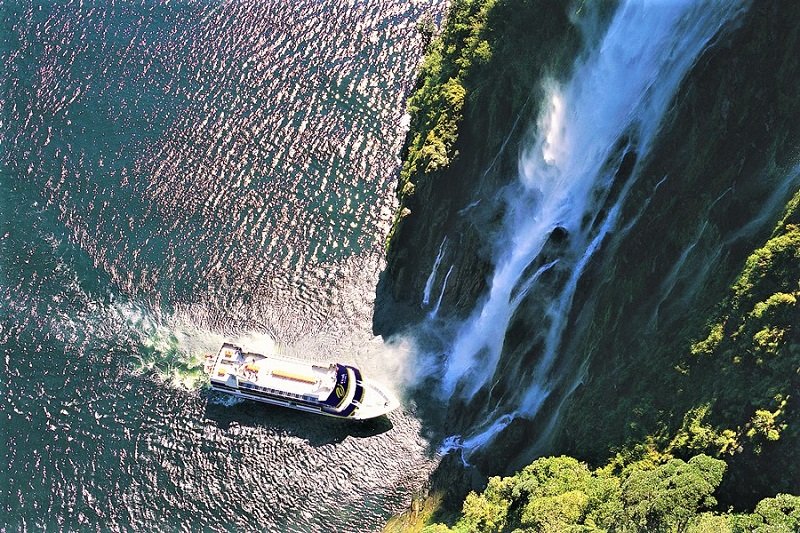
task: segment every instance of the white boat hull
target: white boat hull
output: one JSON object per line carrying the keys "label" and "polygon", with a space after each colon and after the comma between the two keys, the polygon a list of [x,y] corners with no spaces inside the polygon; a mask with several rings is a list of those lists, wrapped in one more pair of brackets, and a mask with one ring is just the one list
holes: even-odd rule
{"label": "white boat hull", "polygon": [[225,342],[216,357],[209,355],[205,370],[210,374],[212,390],[241,398],[331,417],[363,420],[382,416],[397,408],[399,404],[395,396],[376,382],[362,378],[360,371],[355,367],[334,363],[322,366],[294,358],[278,357],[246,352],[237,346]]}

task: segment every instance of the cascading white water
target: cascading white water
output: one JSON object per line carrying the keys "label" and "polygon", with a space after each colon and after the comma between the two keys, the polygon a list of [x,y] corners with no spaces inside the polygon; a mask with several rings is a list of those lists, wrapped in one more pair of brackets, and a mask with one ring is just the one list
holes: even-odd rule
{"label": "cascading white water", "polygon": [[[621,209],[638,177],[638,168],[620,178],[626,182],[614,184],[614,169],[608,171],[608,163],[621,144],[627,144],[641,156],[647,153],[681,80],[713,38],[746,8],[746,2],[698,2],[694,1],[646,2],[635,0],[621,3],[603,37],[575,63],[571,79],[564,84],[546,81],[547,105],[540,117],[532,144],[520,157],[518,182],[506,199],[507,211],[495,250],[495,266],[488,295],[461,326],[445,361],[441,384],[441,396],[449,398],[457,391],[466,401],[494,380],[510,320],[526,294],[535,298],[541,276],[555,266],[568,274],[555,295],[541,294],[549,300],[543,351],[529,383],[521,383],[517,404],[507,408],[514,413],[503,415],[503,424],[495,424],[498,413],[493,413],[475,433],[481,439],[464,439],[461,446],[476,448],[491,440],[490,436],[508,425],[510,416],[534,417],[552,388],[548,375],[557,358],[577,285],[588,263],[610,233],[619,230]],[[526,269],[538,258],[554,229],[563,228],[569,236],[567,248],[558,261],[550,261],[530,275]],[[611,197],[612,184],[617,194]]]}
{"label": "cascading white water", "polygon": [[435,305],[428,315],[428,318],[431,319],[435,318],[438,314],[447,285],[449,278],[453,271],[454,266],[452,264],[444,278],[439,296]]}
{"label": "cascading white water", "polygon": [[435,279],[446,248],[447,237],[445,237],[439,247],[439,249],[432,268],[431,272],[426,281],[423,293],[422,306],[424,307],[429,305],[431,292]]}

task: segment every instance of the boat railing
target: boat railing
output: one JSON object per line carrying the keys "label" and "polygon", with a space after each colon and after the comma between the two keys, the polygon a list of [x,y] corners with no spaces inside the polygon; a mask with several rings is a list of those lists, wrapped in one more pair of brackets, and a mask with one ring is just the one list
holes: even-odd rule
{"label": "boat railing", "polygon": [[309,395],[293,393],[253,384],[251,383],[241,383],[240,381],[239,385],[241,388],[262,391],[280,397],[301,399],[307,401],[316,402],[320,400],[316,397]]}

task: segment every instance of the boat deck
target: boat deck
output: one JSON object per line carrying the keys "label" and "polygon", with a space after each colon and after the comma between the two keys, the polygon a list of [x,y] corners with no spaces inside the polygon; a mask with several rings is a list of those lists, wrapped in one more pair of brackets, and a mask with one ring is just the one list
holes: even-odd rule
{"label": "boat deck", "polygon": [[359,370],[353,366],[333,363],[323,366],[297,359],[247,352],[232,344],[225,343],[216,355],[206,355],[205,371],[210,374],[212,389],[245,398],[314,413],[342,418],[365,419],[381,416],[398,407],[399,403],[394,395],[371,381],[363,379]]}
{"label": "boat deck", "polygon": [[240,385],[246,388],[260,388],[279,391],[295,396],[308,396],[321,400],[327,399],[335,386],[336,374],[336,365],[320,366],[309,363],[252,353],[245,353],[229,345],[223,345],[217,358],[212,373],[217,379],[229,376],[236,376]]}

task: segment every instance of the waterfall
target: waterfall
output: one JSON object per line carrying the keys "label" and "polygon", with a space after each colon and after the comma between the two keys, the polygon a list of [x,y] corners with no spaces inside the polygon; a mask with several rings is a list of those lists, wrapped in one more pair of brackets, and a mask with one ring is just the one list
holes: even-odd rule
{"label": "waterfall", "polygon": [[442,287],[439,296],[435,305],[433,309],[429,313],[427,318],[431,319],[435,318],[438,314],[447,285],[448,280],[455,266],[451,265],[443,281]]}
{"label": "waterfall", "polygon": [[[539,299],[547,309],[542,321],[542,351],[529,377],[520,383],[513,404],[507,406],[505,415],[495,409],[472,436],[459,441],[462,449],[481,447],[518,416],[533,418],[553,389],[558,377],[549,375],[559,356],[577,286],[587,266],[610,235],[628,231],[632,224],[623,225],[621,211],[639,177],[638,161],[647,154],[680,83],[699,56],[721,30],[746,9],[746,2],[699,2],[684,0],[651,3],[634,0],[620,3],[604,35],[579,56],[566,83],[544,80],[546,98],[531,141],[518,160],[518,179],[505,193],[506,212],[494,248],[494,270],[489,279],[488,293],[459,328],[444,358],[440,388],[442,398],[457,396],[466,402],[498,379],[496,374],[510,322],[524,299]],[[566,243],[555,260],[543,252],[555,231],[566,233]],[[558,286],[550,282],[549,271],[558,272]],[[633,160],[632,171],[623,172],[621,167]]]}
{"label": "waterfall", "polygon": [[426,281],[423,293],[422,306],[427,306],[430,302],[430,294],[441,262],[446,248],[447,237],[445,237],[440,245],[439,249],[432,268],[431,272]]}

